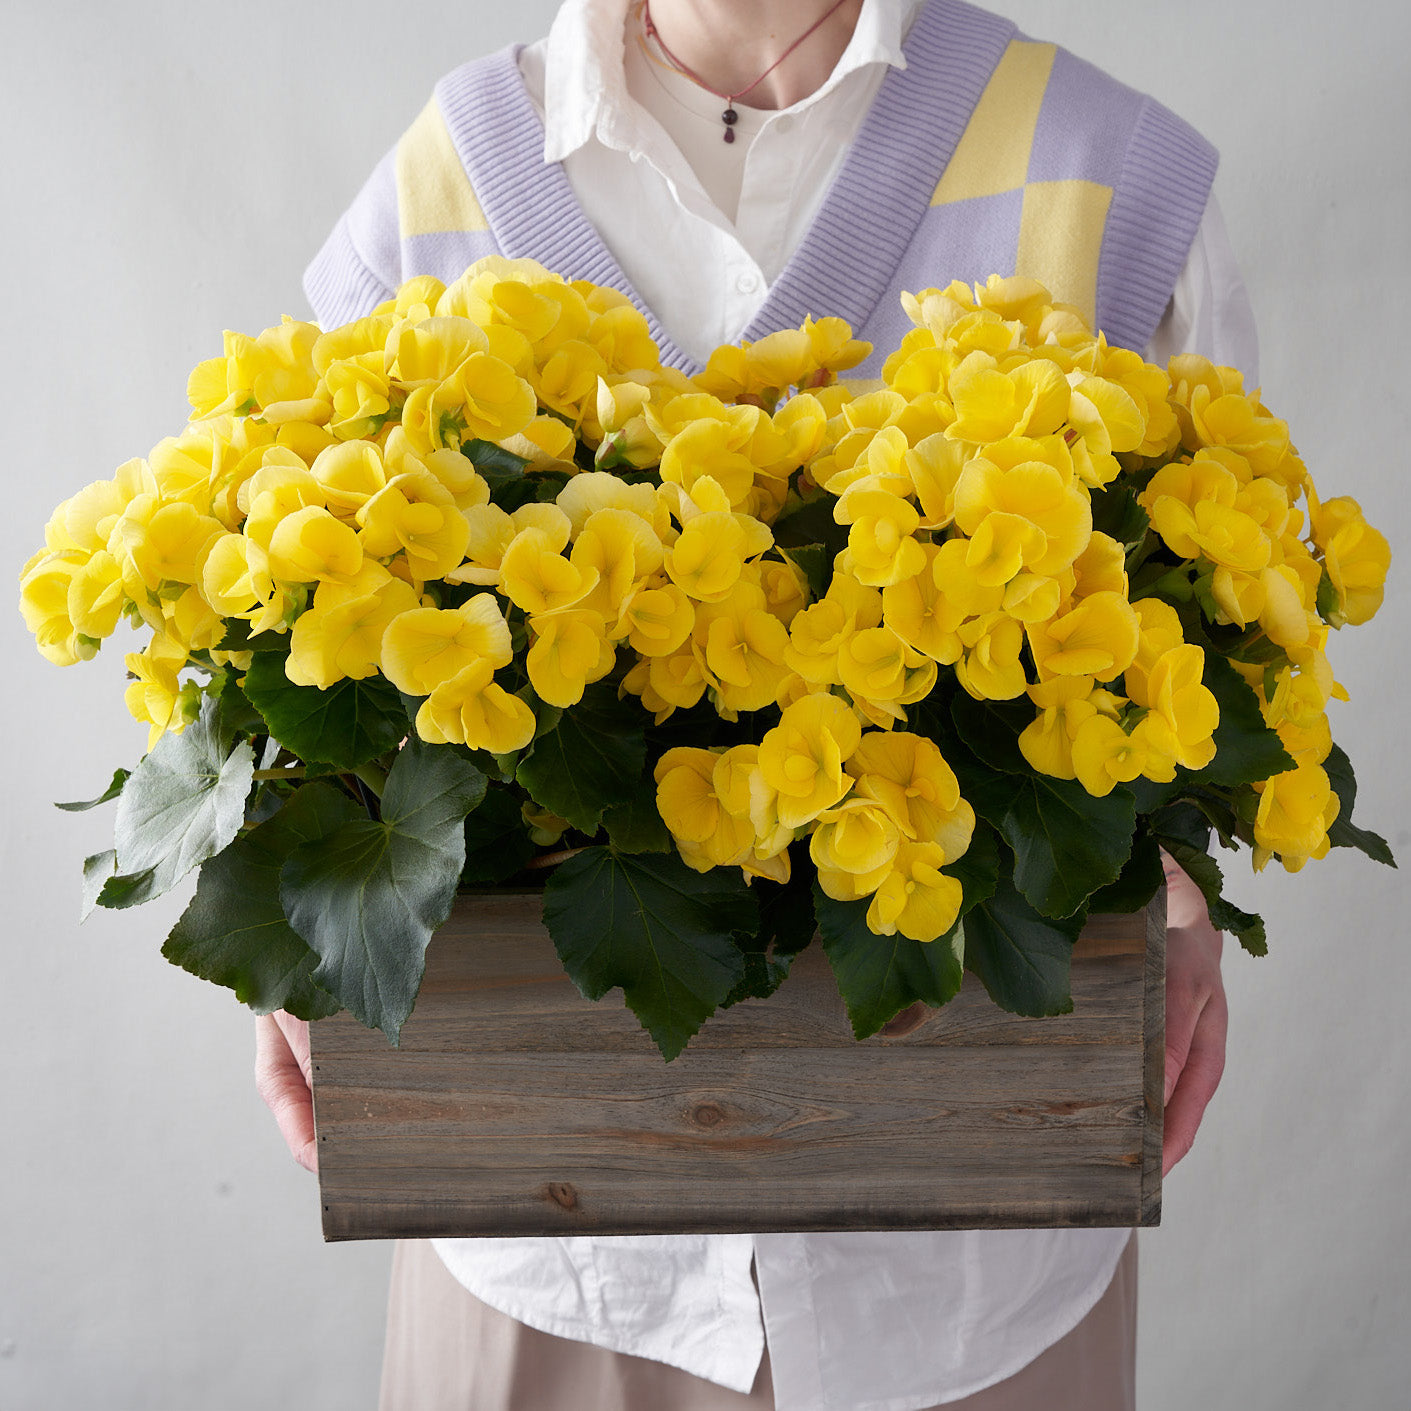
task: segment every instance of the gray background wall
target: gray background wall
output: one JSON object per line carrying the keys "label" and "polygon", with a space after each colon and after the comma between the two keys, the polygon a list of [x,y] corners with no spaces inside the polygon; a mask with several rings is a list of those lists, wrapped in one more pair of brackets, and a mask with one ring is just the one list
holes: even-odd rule
{"label": "gray background wall", "polygon": [[[124,718],[119,653],[63,675],[36,656],[13,609],[2,613],[7,800],[0,819],[4,887],[0,1045],[0,1406],[18,1411],[237,1411],[274,1406],[350,1411],[374,1405],[388,1249],[320,1244],[314,1183],[291,1164],[250,1083],[251,1019],[231,998],[168,967],[157,950],[186,895],[77,926],[77,860],[104,845],[110,814],[60,815],[49,801],[88,796],[142,750],[143,732]],[[1,260],[10,272],[0,359],[7,437],[0,561],[19,567],[54,503],[181,425],[185,375],[229,327],[253,332],[304,306],[298,276],[336,216],[448,67],[546,29],[554,3],[334,2],[3,4]],[[1405,1012],[1410,972],[1398,875],[1345,853],[1291,877],[1236,868],[1235,896],[1270,919],[1271,956],[1226,955],[1232,1014],[1228,1070],[1194,1152],[1167,1182],[1163,1228],[1142,1234],[1141,1406],[1219,1411],[1405,1405],[1408,1235]],[[1407,331],[1411,325],[1408,10],[1369,0],[1334,7],[1311,0],[1190,0],[1174,6],[1120,0],[996,0],[1030,34],[1058,39],[1200,125],[1225,153],[1219,191],[1261,326],[1266,400],[1286,415],[1324,494],[1355,493],[1401,554],[1381,619],[1334,641],[1335,664],[1353,699],[1333,719],[1362,776],[1359,813],[1406,857],[1405,630]]]}

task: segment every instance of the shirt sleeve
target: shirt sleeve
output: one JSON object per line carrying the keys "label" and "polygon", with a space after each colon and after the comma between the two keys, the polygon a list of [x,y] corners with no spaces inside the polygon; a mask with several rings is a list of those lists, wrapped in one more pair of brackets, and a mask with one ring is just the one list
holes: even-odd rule
{"label": "shirt sleeve", "polygon": [[1231,246],[1218,202],[1212,193],[1169,304],[1147,348],[1146,359],[1164,367],[1171,356],[1195,352],[1217,364],[1238,368],[1244,375],[1246,388],[1251,390],[1259,385],[1258,338],[1250,301]]}
{"label": "shirt sleeve", "polygon": [[325,330],[364,316],[380,303],[394,295],[401,282],[401,252],[394,149],[383,158],[306,269],[303,278],[303,289],[319,323]]}

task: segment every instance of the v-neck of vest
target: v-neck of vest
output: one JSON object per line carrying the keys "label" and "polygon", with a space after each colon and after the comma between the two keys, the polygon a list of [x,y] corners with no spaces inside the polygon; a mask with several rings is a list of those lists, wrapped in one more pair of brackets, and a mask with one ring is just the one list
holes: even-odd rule
{"label": "v-neck of vest", "polygon": [[[808,232],[777,278],[742,337],[751,340],[802,323],[805,317],[838,316],[860,331],[886,292],[999,59],[1017,32],[1014,23],[956,0],[930,0],[917,16],[903,45],[908,67],[890,69]],[[498,247],[507,258],[530,257],[567,278],[586,279],[621,291],[645,317],[665,364],[693,374],[702,366],[677,346],[583,212],[560,163],[543,162],[545,130],[519,73],[516,46],[462,66],[440,80],[435,93],[456,150]]]}

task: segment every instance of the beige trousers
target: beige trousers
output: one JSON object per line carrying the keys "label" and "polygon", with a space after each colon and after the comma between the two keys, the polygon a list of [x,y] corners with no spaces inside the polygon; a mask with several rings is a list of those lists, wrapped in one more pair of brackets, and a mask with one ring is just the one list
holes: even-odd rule
{"label": "beige trousers", "polygon": [[[380,1411],[767,1411],[774,1406],[767,1350],[750,1394],[741,1394],[660,1363],[561,1338],[530,1328],[477,1300],[448,1273],[429,1243],[402,1241],[394,1252]],[[944,1411],[1133,1411],[1135,1400],[1137,1241],[1134,1232],[1118,1264],[1112,1283],[1088,1315],[1070,1332],[1015,1375],[972,1396],[944,1404]]]}

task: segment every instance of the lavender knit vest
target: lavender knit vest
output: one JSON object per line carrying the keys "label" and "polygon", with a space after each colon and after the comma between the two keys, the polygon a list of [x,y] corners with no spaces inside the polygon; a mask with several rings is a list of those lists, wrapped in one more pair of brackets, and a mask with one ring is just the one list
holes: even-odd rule
{"label": "lavender knit vest", "polygon": [[[1207,142],[1168,110],[1057,47],[1020,38],[1010,22],[955,0],[929,0],[904,43],[908,68],[890,70],[809,232],[772,287],[745,338],[801,323],[805,316],[839,315],[878,350],[856,375],[876,375],[883,357],[910,327],[899,305],[900,292],[1018,272],[1039,279],[1094,320],[1114,344],[1141,350],[1162,317],[1204,211],[1218,158]],[[520,78],[513,48],[461,66],[441,80],[418,122],[380,164],[305,273],[305,293],[325,328],[362,316],[414,274],[433,274],[447,282],[487,253],[534,258],[558,274],[620,288],[643,311],[668,365],[698,371],[645,305],[578,204],[561,165],[543,163],[543,128]]]}

